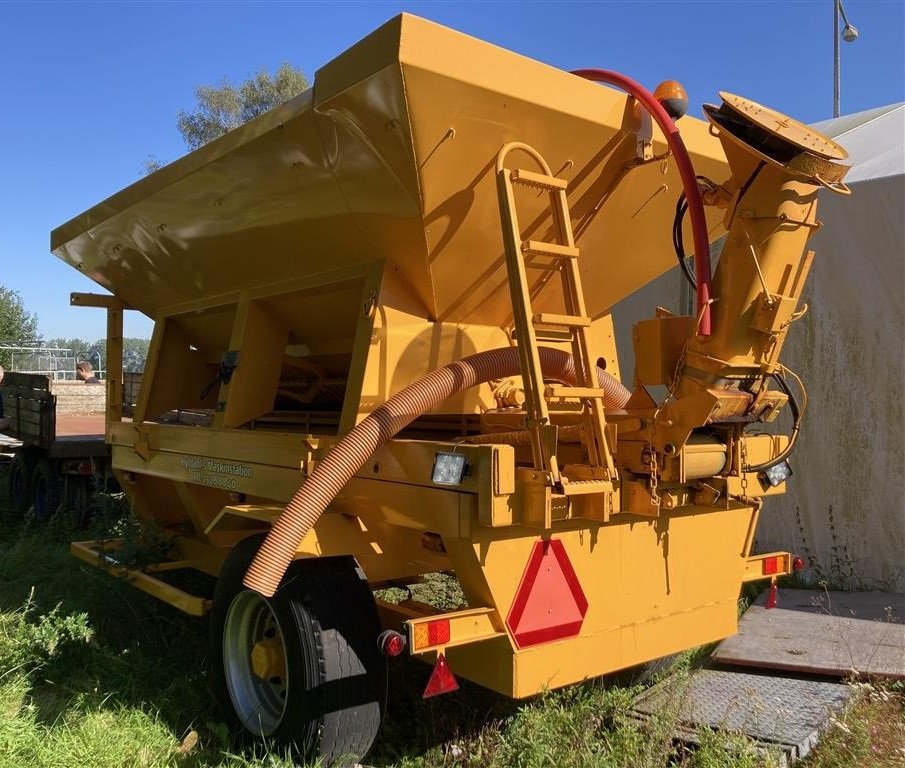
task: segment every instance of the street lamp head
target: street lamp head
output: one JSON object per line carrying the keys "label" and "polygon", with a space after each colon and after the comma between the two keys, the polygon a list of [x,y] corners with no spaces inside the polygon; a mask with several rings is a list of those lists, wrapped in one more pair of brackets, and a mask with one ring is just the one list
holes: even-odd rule
{"label": "street lamp head", "polygon": [[844,41],[850,43],[854,41],[858,38],[859,34],[858,29],[852,25],[846,24],[843,30],[842,35]]}

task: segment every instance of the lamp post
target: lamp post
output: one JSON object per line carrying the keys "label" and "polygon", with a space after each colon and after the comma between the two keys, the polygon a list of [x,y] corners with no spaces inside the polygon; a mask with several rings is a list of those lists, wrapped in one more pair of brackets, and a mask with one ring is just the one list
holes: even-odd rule
{"label": "lamp post", "polygon": [[834,8],[833,16],[834,20],[834,106],[833,117],[840,117],[840,42],[839,17],[841,16],[845,25],[841,34],[843,40],[850,43],[857,39],[859,33],[856,27],[849,23],[841,0],[833,0]]}

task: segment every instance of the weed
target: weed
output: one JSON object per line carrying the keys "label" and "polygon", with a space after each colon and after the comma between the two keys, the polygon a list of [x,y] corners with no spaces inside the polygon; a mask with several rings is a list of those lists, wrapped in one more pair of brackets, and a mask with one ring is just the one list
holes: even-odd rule
{"label": "weed", "polygon": [[905,767],[905,700],[900,683],[884,683],[875,685],[862,683],[857,686],[859,694],[854,703],[842,714],[831,721],[829,730],[806,763],[807,768],[884,768]]}
{"label": "weed", "polygon": [[141,519],[134,515],[128,514],[113,520],[107,538],[116,540],[115,559],[126,568],[140,569],[170,559],[174,549],[174,539],[168,535],[153,521]]}
{"label": "weed", "polygon": [[697,733],[699,745],[692,753],[685,764],[690,768],[778,768],[781,764],[779,754],[770,752],[754,746],[751,741],[739,734],[702,728]]}
{"label": "weed", "polygon": [[49,613],[36,615],[33,590],[26,604],[18,611],[0,614],[0,679],[13,672],[19,671],[31,673],[57,660],[71,649],[88,644],[93,638],[94,632],[85,613],[63,614],[58,603]]}
{"label": "weed", "polygon": [[802,542],[802,548],[817,584],[825,589],[847,591],[866,586],[856,573],[855,563],[844,541],[840,540],[833,506],[829,505],[827,515],[827,528],[830,533],[830,547],[828,559],[825,563],[819,556],[809,540],[805,531],[800,508],[796,505],[795,511],[797,528]]}
{"label": "weed", "polygon": [[413,599],[444,611],[454,610],[466,606],[466,599],[456,576],[450,573],[427,573],[420,582],[410,585],[396,585],[377,591],[378,596],[388,602],[397,603],[407,599]]}

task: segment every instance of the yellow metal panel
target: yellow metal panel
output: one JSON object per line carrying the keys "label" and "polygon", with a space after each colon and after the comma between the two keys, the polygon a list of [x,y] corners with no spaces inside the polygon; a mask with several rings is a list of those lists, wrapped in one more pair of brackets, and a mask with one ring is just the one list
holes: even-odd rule
{"label": "yellow metal panel", "polygon": [[[552,537],[561,540],[589,604],[580,632],[576,637],[517,651],[492,643],[481,645],[479,652],[463,649],[449,656],[453,672],[512,695],[528,696],[546,687],[566,684],[727,636],[735,631],[737,594],[747,562],[743,552],[753,509],[736,504],[728,509],[689,507],[654,520],[623,514],[604,525],[579,525],[570,521],[553,524]],[[474,541],[446,541],[447,548],[470,603],[495,607],[504,618],[510,610],[537,535],[516,527],[502,540],[486,529],[474,530]],[[509,653],[515,653],[511,678],[500,674]]]}
{"label": "yellow metal panel", "polygon": [[221,385],[217,408],[223,411],[222,426],[233,427],[241,425],[272,410],[286,345],[288,332],[262,303],[245,299],[239,303],[229,349],[239,354],[238,364],[228,382]]}

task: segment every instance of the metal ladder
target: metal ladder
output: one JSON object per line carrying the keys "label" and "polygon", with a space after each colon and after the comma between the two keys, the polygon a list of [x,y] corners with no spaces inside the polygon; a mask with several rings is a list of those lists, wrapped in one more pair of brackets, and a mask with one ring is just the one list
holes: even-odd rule
{"label": "metal ladder", "polygon": [[[566,194],[567,181],[553,176],[548,164],[536,150],[524,143],[512,142],[503,146],[498,154],[496,166],[500,210],[516,338],[525,394],[526,426],[529,431],[535,469],[545,473],[558,493],[568,496],[612,491],[616,475],[611,451],[607,439],[603,394],[596,377],[597,365],[591,354],[590,328],[578,266],[579,250],[575,244]],[[580,479],[563,477],[557,462],[557,427],[550,424],[547,399],[580,400],[583,404],[585,439],[590,465]],[[523,240],[517,214],[514,188],[518,185],[532,187],[548,194],[557,242]],[[577,374],[577,386],[545,386],[537,346],[538,341],[570,341]],[[532,313],[528,269],[560,272],[566,314]],[[516,150],[528,153],[540,167],[541,173],[503,167],[507,154]]]}

